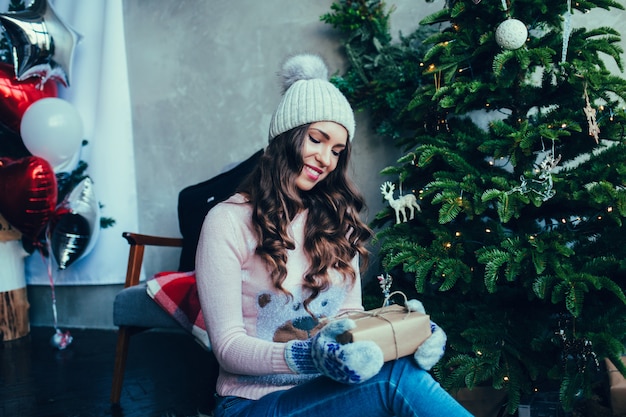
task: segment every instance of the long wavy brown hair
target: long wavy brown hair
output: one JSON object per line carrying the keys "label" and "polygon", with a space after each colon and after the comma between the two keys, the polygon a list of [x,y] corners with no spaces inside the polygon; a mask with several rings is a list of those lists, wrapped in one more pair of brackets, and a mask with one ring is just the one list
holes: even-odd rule
{"label": "long wavy brown hair", "polygon": [[288,227],[295,215],[305,209],[309,210],[305,229],[304,250],[310,261],[310,266],[304,277],[304,288],[311,291],[304,303],[305,309],[322,292],[330,286],[329,268],[337,270],[347,282],[353,284],[358,276],[350,261],[359,254],[362,269],[366,269],[369,254],[365,246],[373,231],[360,219],[359,214],[365,207],[365,200],[347,174],[351,150],[350,141],[340,155],[337,167],[324,180],[309,191],[300,191],[295,182],[304,165],[302,152],[309,125],[304,125],[284,133],[270,141],[256,168],[240,187],[239,191],[247,196],[253,206],[252,220],[255,226],[259,243],[255,252],[267,262],[275,288],[288,294],[282,285],[287,275],[287,251],[295,248],[295,243],[288,233]]}

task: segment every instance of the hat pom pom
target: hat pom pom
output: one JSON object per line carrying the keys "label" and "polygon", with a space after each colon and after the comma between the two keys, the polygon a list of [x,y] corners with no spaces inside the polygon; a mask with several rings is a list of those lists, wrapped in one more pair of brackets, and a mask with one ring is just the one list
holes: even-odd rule
{"label": "hat pom pom", "polygon": [[285,91],[296,82],[300,80],[319,79],[328,80],[328,70],[326,65],[322,58],[316,55],[310,54],[303,54],[291,57],[285,62],[280,73],[282,80],[284,92]]}

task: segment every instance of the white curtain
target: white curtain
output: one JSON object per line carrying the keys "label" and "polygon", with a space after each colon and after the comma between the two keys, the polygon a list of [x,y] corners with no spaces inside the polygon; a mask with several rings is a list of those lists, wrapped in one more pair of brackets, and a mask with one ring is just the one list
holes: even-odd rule
{"label": "white curtain", "polygon": [[[48,0],[60,18],[82,36],[75,49],[71,70],[70,86],[66,88],[59,84],[59,97],[71,102],[80,113],[84,126],[84,136],[89,145],[82,147],[81,159],[89,165],[86,172],[91,178],[96,197],[102,206],[100,216],[114,218],[115,226],[98,230],[93,235],[96,239],[95,244],[87,255],[75,261],[64,270],[59,270],[53,256],[44,259],[37,251],[26,259],[26,279],[28,284],[50,285],[49,265],[54,285],[107,284],[124,282],[128,249],[121,237],[122,231],[136,231],[138,223],[131,109],[127,71],[122,0]],[[9,0],[0,0],[3,12],[8,10]]]}

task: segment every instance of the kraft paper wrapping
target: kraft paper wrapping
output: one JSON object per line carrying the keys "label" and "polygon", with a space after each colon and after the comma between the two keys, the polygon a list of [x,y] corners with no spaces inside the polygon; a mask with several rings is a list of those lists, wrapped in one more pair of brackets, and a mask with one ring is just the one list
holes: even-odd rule
{"label": "kraft paper wrapping", "polygon": [[[611,403],[612,407],[613,415],[618,416],[626,415],[626,380],[624,377],[610,360],[606,358],[606,365],[609,378]],[[626,364],[626,355],[621,358],[624,364]]]}
{"label": "kraft paper wrapping", "polygon": [[342,344],[368,340],[376,342],[383,352],[385,362],[413,354],[422,343],[431,335],[430,316],[414,311],[408,312],[406,308],[398,305],[392,305],[364,312],[348,312],[337,318],[349,318],[355,321],[357,327],[338,336],[337,341]]}

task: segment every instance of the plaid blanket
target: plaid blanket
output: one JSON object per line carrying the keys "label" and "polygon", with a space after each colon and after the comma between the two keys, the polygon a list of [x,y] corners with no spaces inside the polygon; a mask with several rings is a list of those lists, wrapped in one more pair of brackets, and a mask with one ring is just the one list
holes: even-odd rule
{"label": "plaid blanket", "polygon": [[193,335],[195,339],[208,349],[210,348],[206,327],[201,311],[196,281],[195,272],[166,272],[156,273],[152,279],[147,280],[147,293],[154,301],[175,319],[182,327]]}

